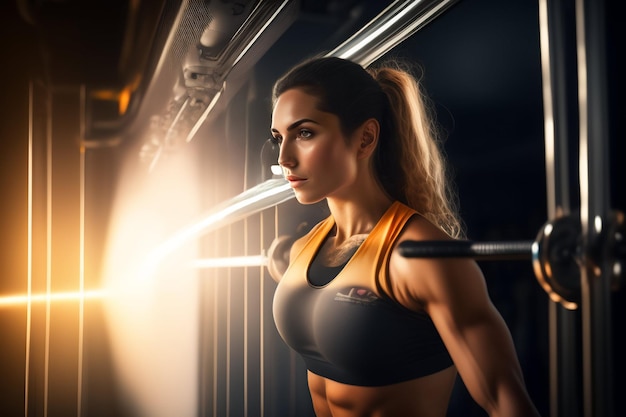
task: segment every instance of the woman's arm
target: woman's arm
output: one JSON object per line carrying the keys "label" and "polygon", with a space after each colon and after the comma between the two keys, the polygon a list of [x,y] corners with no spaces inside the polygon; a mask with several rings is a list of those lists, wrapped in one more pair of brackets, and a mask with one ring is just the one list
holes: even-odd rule
{"label": "woman's arm", "polygon": [[521,370],[510,333],[504,321],[489,299],[483,275],[474,261],[461,259],[429,259],[405,258],[394,252],[390,264],[390,278],[399,301],[411,308],[427,310],[453,359],[461,377],[474,400],[492,416],[523,417],[539,415],[527,394]]}

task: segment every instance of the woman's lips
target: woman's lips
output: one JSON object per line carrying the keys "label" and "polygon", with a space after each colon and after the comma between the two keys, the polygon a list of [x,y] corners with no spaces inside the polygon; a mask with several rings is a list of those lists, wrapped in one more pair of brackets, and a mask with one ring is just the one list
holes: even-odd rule
{"label": "woman's lips", "polygon": [[292,188],[296,188],[303,184],[306,180],[306,178],[298,177],[293,175],[289,175],[285,177],[289,182]]}

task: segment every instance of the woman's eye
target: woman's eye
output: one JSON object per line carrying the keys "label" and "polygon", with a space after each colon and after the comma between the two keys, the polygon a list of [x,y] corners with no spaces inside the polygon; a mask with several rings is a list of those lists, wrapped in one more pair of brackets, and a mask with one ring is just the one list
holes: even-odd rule
{"label": "woman's eye", "polygon": [[298,136],[305,139],[311,138],[313,136],[313,132],[307,129],[301,129],[299,132]]}
{"label": "woman's eye", "polygon": [[276,145],[280,145],[282,142],[282,137],[278,136],[272,136],[270,139],[271,142]]}

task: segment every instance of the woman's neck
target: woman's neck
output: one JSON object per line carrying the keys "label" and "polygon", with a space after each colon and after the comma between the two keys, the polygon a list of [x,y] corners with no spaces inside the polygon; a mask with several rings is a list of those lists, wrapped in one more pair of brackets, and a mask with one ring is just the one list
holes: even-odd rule
{"label": "woman's neck", "polygon": [[367,235],[374,227],[393,202],[392,198],[388,195],[376,178],[372,162],[369,158],[360,161],[355,181],[345,188],[332,195],[327,196],[327,203],[335,221],[336,233],[334,237],[334,246],[339,247],[346,241],[357,235]]}
{"label": "woman's neck", "polygon": [[334,246],[339,247],[346,241],[357,235],[367,235],[373,229],[385,212],[393,202],[387,195],[381,192],[374,192],[370,194],[363,192],[354,198],[348,200],[332,198],[327,198],[328,205],[335,222],[336,233],[334,237]]}

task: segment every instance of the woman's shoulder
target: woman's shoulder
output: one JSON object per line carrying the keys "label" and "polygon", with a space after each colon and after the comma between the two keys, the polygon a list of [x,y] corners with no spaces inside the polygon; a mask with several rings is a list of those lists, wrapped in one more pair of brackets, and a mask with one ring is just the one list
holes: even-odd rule
{"label": "woman's shoulder", "polygon": [[425,217],[418,213],[416,213],[410,217],[406,223],[402,231],[399,235],[396,244],[408,240],[420,241],[433,240],[451,240],[452,238],[446,234],[444,230],[430,221]]}
{"label": "woman's shoulder", "polygon": [[[474,276],[478,280],[482,279],[482,275],[474,260],[467,258],[408,257],[403,256],[395,249],[389,261],[389,274],[393,286],[405,293],[411,293],[415,297],[423,302],[433,299],[434,293],[449,292],[451,288],[456,287],[459,280],[471,282]],[[449,241],[453,239],[440,228],[422,216],[414,215],[407,223],[396,241],[395,246],[404,241]]]}

